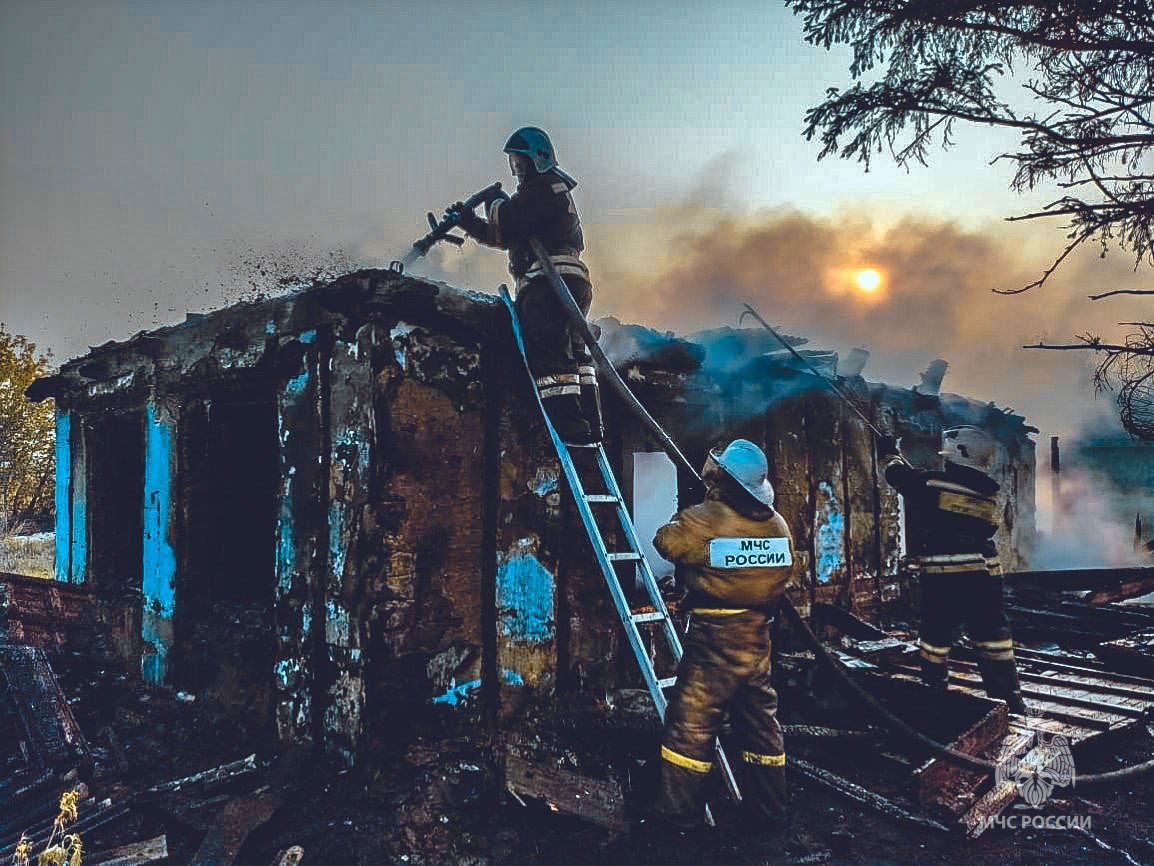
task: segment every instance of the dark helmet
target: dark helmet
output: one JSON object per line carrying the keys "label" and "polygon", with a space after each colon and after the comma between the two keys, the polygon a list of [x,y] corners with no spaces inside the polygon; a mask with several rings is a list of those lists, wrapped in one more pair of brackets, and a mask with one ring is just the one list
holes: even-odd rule
{"label": "dark helmet", "polygon": [[504,153],[520,153],[529,157],[538,173],[543,173],[557,167],[554,149],[548,135],[538,127],[524,127],[515,131],[509,138],[504,147]]}

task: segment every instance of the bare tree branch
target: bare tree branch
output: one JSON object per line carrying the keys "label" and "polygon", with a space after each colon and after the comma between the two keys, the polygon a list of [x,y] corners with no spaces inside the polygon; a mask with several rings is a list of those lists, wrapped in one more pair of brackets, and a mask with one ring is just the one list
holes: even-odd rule
{"label": "bare tree branch", "polygon": [[1117,295],[1154,295],[1154,289],[1117,289],[1094,295],[1086,296],[1091,300],[1098,300]]}
{"label": "bare tree branch", "polygon": [[[1017,147],[992,159],[1013,163],[1012,190],[1077,189],[1039,210],[1009,217],[1011,222],[1060,217],[1066,231],[1064,245],[1038,279],[1018,289],[992,289],[998,294],[1018,294],[1043,286],[1074,252],[1090,240],[1131,253],[1137,266],[1154,263],[1154,71],[1154,1],[1054,0],[1016,3],[994,0],[786,0],[802,20],[806,41],[827,49],[844,45],[850,49],[850,87],[828,89],[825,100],[805,113],[805,136],[821,141],[821,155],[857,159],[868,169],[872,158],[887,152],[898,165],[927,164],[932,144],[950,147],[955,122],[1006,129],[1019,135]],[[1095,352],[1104,355],[1094,375],[1096,388],[1117,389],[1121,419],[1128,431],[1154,442],[1154,324],[1130,323],[1132,330],[1122,341],[1106,342],[1096,335],[1077,335],[1075,344],[1034,344],[1025,348]],[[1154,290],[1117,288],[1090,295],[1091,301],[1118,295],[1154,295]],[[1030,102],[1009,98],[1010,88],[1018,88]],[[1015,109],[1023,103],[1038,107],[1032,110]]]}

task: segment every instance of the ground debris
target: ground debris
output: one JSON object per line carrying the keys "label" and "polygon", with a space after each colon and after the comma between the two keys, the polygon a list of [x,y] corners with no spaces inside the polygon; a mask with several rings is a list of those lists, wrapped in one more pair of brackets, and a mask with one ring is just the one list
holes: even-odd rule
{"label": "ground debris", "polygon": [[162,835],[151,839],[100,852],[86,853],[84,860],[85,866],[135,866],[165,859],[169,856],[166,836]]}
{"label": "ground debris", "polygon": [[279,806],[283,796],[281,792],[261,789],[248,795],[231,800],[223,809],[188,866],[228,866],[234,862],[245,840],[252,831],[270,818]]}
{"label": "ground debris", "polygon": [[179,791],[188,792],[256,771],[257,767],[256,757],[255,753],[245,758],[188,776],[155,785],[145,790],[143,794],[160,794]]}
{"label": "ground debris", "polygon": [[44,648],[20,644],[0,644],[0,681],[9,696],[19,723],[22,752],[33,770],[64,770],[75,767],[90,769],[93,762],[92,753],[60,686]]}
{"label": "ground debris", "polygon": [[304,856],[304,849],[300,846],[295,845],[279,852],[273,860],[270,866],[299,866]]}

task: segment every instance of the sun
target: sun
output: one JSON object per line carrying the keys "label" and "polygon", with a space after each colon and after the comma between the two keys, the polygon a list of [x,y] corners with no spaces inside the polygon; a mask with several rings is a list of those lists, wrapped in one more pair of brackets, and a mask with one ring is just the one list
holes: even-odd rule
{"label": "sun", "polygon": [[857,286],[864,292],[871,293],[878,289],[882,280],[881,274],[876,270],[871,268],[857,271],[855,275],[855,281]]}

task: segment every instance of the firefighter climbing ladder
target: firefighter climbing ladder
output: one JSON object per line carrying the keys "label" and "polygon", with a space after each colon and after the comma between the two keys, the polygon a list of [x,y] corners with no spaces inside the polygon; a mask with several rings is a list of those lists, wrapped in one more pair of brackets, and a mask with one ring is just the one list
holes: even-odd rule
{"label": "firefighter climbing ladder", "polygon": [[[659,715],[663,721],[668,702],[664,690],[674,685],[676,676],[659,677],[640,628],[654,628],[663,636],[675,665],[682,658],[682,648],[676,627],[662,597],[652,570],[641,549],[631,518],[602,444],[590,445],[567,445],[560,437],[549,418],[534,387],[537,404],[556,451],[596,558],[607,584],[627,637]],[[651,610],[635,613],[623,588],[617,568],[622,564],[635,566]],[[611,552],[593,511],[595,507],[612,507],[622,532],[625,549]],[[600,477],[599,492],[588,492],[592,486],[583,482],[574,462],[570,449],[591,453]],[[501,284],[499,292],[509,311],[515,338],[525,369],[529,371],[521,328],[513,302],[506,287]],[[715,742],[716,759],[731,798],[739,802],[741,798],[730,764],[719,742]]]}

